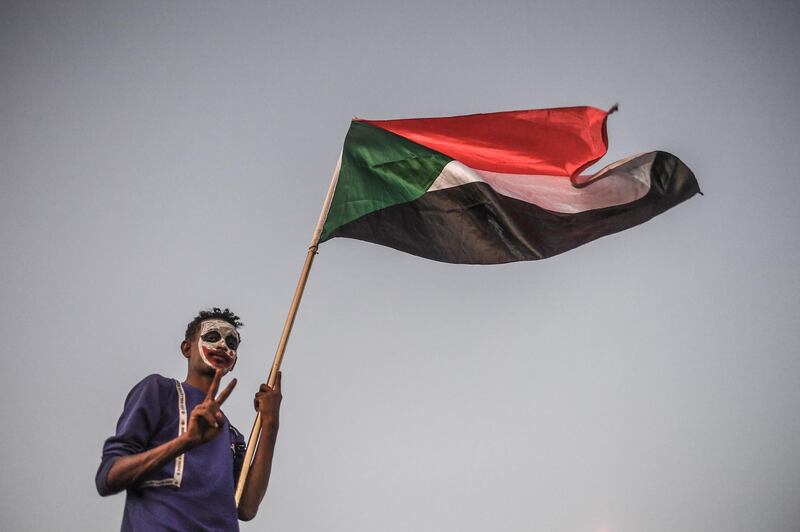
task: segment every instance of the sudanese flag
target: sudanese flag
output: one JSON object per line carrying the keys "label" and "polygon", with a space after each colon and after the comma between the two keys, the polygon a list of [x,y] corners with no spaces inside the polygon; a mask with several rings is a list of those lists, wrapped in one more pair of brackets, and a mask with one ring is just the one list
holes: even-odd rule
{"label": "sudanese flag", "polygon": [[335,237],[357,238],[442,262],[470,264],[493,264],[550,257],[601,237],[638,225],[695,195],[700,190],[692,171],[674,155],[658,151],[633,156],[610,165],[590,176],[580,173],[605,155],[608,145],[605,124],[610,113],[590,106],[518,111],[450,117],[389,120],[353,120],[344,143],[340,164],[335,175],[335,189],[320,236],[321,243]]}

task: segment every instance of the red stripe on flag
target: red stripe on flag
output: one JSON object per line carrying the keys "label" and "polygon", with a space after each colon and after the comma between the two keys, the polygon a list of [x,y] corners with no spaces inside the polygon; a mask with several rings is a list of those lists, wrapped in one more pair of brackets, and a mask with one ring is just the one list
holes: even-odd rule
{"label": "red stripe on flag", "polygon": [[606,121],[608,112],[585,106],[550,109],[516,111],[437,118],[423,118],[388,120],[360,120],[401,136],[451,157],[475,169],[506,173],[570,176],[577,185],[577,174],[603,156],[607,150]]}

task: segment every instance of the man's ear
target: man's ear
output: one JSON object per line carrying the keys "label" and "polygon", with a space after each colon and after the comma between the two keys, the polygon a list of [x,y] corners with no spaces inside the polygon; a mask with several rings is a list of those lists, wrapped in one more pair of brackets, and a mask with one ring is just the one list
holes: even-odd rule
{"label": "man's ear", "polygon": [[190,356],[191,345],[189,341],[187,340],[183,340],[180,345],[180,349],[184,357],[188,359]]}

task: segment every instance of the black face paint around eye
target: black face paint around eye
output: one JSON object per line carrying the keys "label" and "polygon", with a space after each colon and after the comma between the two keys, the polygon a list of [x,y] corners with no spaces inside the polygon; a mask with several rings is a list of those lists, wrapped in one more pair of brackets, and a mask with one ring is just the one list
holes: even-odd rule
{"label": "black face paint around eye", "polygon": [[239,343],[239,339],[232,335],[228,335],[225,340],[226,344],[230,349],[235,350],[238,348]]}
{"label": "black face paint around eye", "polygon": [[211,331],[201,336],[203,340],[209,342],[215,342],[219,341],[220,337],[220,333],[216,331]]}

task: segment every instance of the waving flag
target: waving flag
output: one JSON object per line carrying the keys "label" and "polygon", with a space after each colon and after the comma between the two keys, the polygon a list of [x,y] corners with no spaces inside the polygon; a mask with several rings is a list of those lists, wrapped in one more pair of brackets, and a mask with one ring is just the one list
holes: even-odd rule
{"label": "waving flag", "polygon": [[[336,237],[357,238],[432,259],[452,263],[493,264],[550,257],[600,237],[637,225],[700,192],[692,172],[676,157],[664,152],[645,153],[611,164],[596,174],[585,176],[580,173],[602,157],[607,151],[606,121],[609,113],[589,106],[437,118],[375,121],[354,119],[345,140],[344,147],[321,212],[283,330],[267,384],[274,385],[319,242]],[[240,502],[261,428],[261,416],[256,416],[236,490],[236,502]]]}
{"label": "waving flag", "polygon": [[590,107],[567,108],[517,111],[452,117],[391,120],[353,120],[345,140],[330,207],[321,230],[320,242],[339,237],[361,239],[438,261],[454,263],[493,264],[550,257],[593,240],[640,224],[700,192],[694,174],[675,156],[665,152],[650,152],[618,161],[591,175],[580,174],[607,152],[606,122],[609,112]]}

